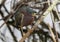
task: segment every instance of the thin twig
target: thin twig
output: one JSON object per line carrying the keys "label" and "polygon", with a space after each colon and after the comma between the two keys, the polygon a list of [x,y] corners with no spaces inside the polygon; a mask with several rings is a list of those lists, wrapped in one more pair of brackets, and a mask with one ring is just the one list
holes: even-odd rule
{"label": "thin twig", "polygon": [[54,42],[56,42],[55,36],[49,24],[48,25],[49,29]]}
{"label": "thin twig", "polygon": [[7,26],[13,38],[14,42],[17,42],[17,39],[11,29],[8,23]]}

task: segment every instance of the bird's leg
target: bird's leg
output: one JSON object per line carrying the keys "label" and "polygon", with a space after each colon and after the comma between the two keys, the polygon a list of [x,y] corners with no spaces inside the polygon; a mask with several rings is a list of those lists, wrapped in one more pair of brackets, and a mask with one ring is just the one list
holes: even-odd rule
{"label": "bird's leg", "polygon": [[15,24],[17,28],[18,26],[18,24],[15,18],[14,26]]}
{"label": "bird's leg", "polygon": [[21,33],[23,37],[23,20],[24,16],[25,15],[21,14],[22,15],[21,24],[20,28],[19,28],[21,32]]}

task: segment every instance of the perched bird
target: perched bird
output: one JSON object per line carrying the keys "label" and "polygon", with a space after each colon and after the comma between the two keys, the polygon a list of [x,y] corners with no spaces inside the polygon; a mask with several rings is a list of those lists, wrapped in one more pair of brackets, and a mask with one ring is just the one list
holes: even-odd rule
{"label": "perched bird", "polygon": [[22,37],[24,35],[23,30],[23,28],[21,27],[25,26],[32,25],[32,24],[34,20],[34,16],[36,15],[36,11],[33,10],[33,9],[26,5],[21,5],[19,9],[15,12],[13,18],[15,19],[11,22],[9,22],[10,24],[17,28],[21,31]]}
{"label": "perched bird", "polygon": [[37,12],[33,10],[33,9],[26,5],[22,5],[17,11],[14,16],[15,18],[16,19],[12,22],[14,22],[13,25],[17,27],[20,27],[22,25],[23,26],[27,26],[32,24],[34,20],[34,17],[36,13]]}

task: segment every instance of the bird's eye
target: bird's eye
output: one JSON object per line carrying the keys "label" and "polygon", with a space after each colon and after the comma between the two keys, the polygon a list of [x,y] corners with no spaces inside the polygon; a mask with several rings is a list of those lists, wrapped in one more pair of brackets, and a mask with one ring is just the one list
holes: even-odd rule
{"label": "bird's eye", "polygon": [[36,16],[36,13],[32,13],[32,16]]}

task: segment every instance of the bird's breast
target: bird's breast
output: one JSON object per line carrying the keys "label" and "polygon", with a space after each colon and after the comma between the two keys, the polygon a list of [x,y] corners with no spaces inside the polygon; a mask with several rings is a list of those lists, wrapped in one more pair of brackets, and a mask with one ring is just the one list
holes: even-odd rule
{"label": "bird's breast", "polygon": [[23,21],[23,26],[31,25],[34,20],[34,17],[32,16],[25,15]]}

